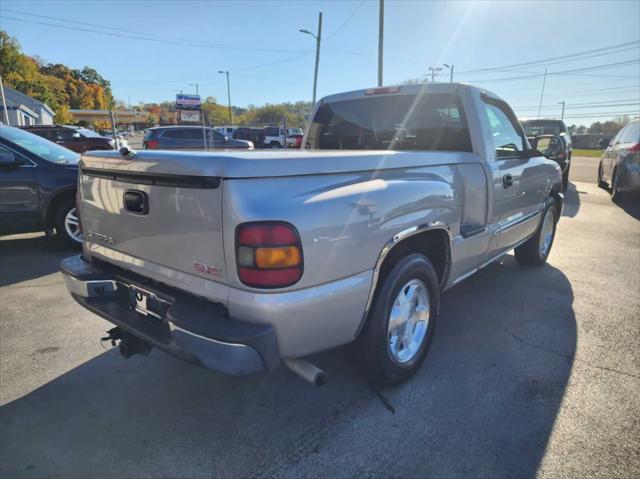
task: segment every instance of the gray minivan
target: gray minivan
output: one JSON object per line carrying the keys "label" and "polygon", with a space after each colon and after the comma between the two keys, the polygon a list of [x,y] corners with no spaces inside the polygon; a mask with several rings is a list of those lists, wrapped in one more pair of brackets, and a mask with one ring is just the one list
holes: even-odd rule
{"label": "gray minivan", "polygon": [[177,125],[179,126],[168,126],[156,127],[148,129],[143,140],[143,145],[145,149],[199,150],[214,149],[254,149],[253,143],[249,141],[229,138],[210,127]]}

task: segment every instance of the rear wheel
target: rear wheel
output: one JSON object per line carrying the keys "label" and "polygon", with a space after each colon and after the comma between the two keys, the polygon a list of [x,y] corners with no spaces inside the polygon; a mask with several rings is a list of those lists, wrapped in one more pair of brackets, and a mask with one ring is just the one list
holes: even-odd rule
{"label": "rear wheel", "polygon": [[281,148],[281,144],[279,142],[275,141],[271,141],[269,145],[270,145],[270,147],[274,149]]}
{"label": "rear wheel", "polygon": [[568,186],[569,180],[570,166],[570,162],[567,166],[566,170],[563,172],[562,177],[562,187],[563,191],[566,191]]}
{"label": "rear wheel", "polygon": [[55,226],[58,237],[67,244],[76,248],[81,246],[82,242],[82,230],[74,198],[69,198],[63,201],[62,201],[55,213]]}
{"label": "rear wheel", "polygon": [[549,199],[546,204],[543,214],[542,220],[535,234],[527,241],[515,249],[515,257],[519,264],[530,266],[541,266],[545,264],[551,249],[555,235],[557,220],[557,211],[554,199]]}
{"label": "rear wheel", "polygon": [[439,311],[440,293],[438,279],[431,262],[425,257],[419,254],[411,254],[399,260],[386,277],[377,294],[363,331],[352,347],[352,357],[368,377],[375,383],[388,386],[395,385],[410,378],[417,370],[425,359],[433,334]]}
{"label": "rear wheel", "polygon": [[603,178],[602,163],[601,161],[599,165],[598,172],[597,183],[600,188],[605,188],[607,187],[607,183]]}
{"label": "rear wheel", "polygon": [[614,171],[612,175],[611,186],[611,196],[613,201],[617,201],[621,199],[622,194],[620,190],[619,177],[617,170],[618,169],[614,169]]}

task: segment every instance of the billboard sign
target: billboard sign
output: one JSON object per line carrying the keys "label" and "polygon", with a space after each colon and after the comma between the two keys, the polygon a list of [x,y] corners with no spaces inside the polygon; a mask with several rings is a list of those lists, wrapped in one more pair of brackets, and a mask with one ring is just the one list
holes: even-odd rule
{"label": "billboard sign", "polygon": [[181,110],[180,113],[180,118],[181,122],[200,122],[200,111],[188,110]]}
{"label": "billboard sign", "polygon": [[185,110],[200,110],[201,104],[200,95],[184,94],[176,94],[176,109]]}

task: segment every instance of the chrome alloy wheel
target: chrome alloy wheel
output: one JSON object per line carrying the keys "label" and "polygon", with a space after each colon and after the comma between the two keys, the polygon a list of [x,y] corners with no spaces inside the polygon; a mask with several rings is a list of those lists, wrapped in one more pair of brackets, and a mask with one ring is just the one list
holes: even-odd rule
{"label": "chrome alloy wheel", "polygon": [[425,339],[429,323],[430,311],[430,304],[428,290],[425,284],[420,279],[412,279],[401,288],[395,300],[391,309],[388,325],[389,351],[394,361],[401,363],[406,363],[416,356]]}
{"label": "chrome alloy wheel", "polygon": [[541,228],[539,243],[539,249],[540,255],[544,257],[548,254],[551,243],[553,238],[554,226],[554,216],[553,212],[551,208],[547,209]]}
{"label": "chrome alloy wheel", "polygon": [[74,240],[80,243],[82,242],[82,231],[80,222],[77,213],[76,207],[72,207],[66,215],[64,221],[65,230],[69,236]]}

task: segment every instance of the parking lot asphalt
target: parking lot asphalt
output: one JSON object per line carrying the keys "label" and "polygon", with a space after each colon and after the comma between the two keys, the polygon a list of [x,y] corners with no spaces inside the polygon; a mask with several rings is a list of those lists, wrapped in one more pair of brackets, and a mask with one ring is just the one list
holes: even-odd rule
{"label": "parking lot asphalt", "polygon": [[39,235],[0,237],[0,477],[66,477],[70,478],[145,477],[486,477],[640,477],[640,206],[636,197],[619,206],[594,184],[597,159],[575,160],[565,209],[548,264],[541,268],[520,268],[510,254],[444,294],[440,321],[429,356],[415,378],[396,389],[379,391],[368,386],[348,365],[339,349],[312,358],[328,375],[328,384],[318,390],[282,368],[272,374],[241,378],[226,377],[181,362],[155,350],[148,356],[125,360],[98,340],[111,325],[73,303],[56,268],[60,259],[72,253]]}

